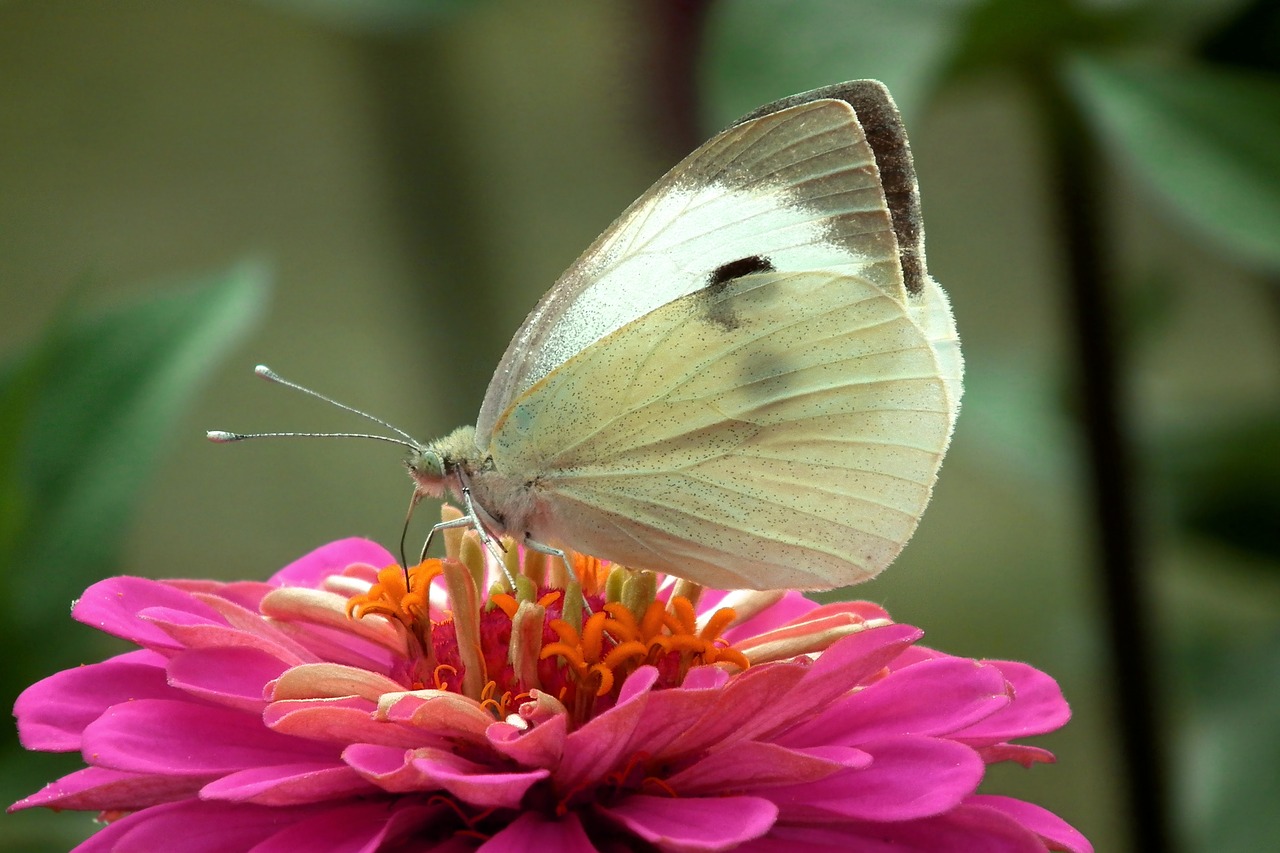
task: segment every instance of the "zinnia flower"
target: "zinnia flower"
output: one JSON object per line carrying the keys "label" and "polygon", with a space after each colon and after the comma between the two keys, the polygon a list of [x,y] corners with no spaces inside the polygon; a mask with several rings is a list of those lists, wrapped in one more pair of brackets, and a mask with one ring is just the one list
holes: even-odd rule
{"label": "zinnia flower", "polygon": [[1088,841],[1058,817],[1025,801],[975,793],[989,762],[1050,762],[1049,752],[1013,740],[1057,729],[1070,715],[1055,682],[1026,664],[955,658],[915,645],[922,633],[865,602],[819,605],[795,593],[719,592],[578,557],[572,578],[558,562],[511,550],[503,564],[484,557],[474,538],[454,536],[445,560],[428,560],[407,574],[382,547],[357,538],[331,543],[285,568],[266,583],[112,578],[91,586],[73,608],[74,618],[142,647],[100,663],[60,672],[26,689],[15,706],[22,743],[32,750],[80,751],[87,765],[10,807],[92,810],[107,824],[76,850],[292,851],[525,850],[805,850],[1091,851]]}

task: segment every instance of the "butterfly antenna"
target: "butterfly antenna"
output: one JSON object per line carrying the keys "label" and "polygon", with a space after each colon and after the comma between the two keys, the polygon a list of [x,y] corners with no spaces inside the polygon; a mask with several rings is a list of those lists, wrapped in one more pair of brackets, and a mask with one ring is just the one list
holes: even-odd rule
{"label": "butterfly antenna", "polygon": [[376,423],[394,432],[399,438],[375,434],[361,433],[272,432],[243,434],[217,430],[207,431],[207,438],[220,444],[260,438],[360,438],[382,441],[399,445],[414,450],[421,450],[421,445],[406,432],[382,419],[282,377],[265,365],[257,365],[254,370],[257,375],[271,382],[293,389]]}

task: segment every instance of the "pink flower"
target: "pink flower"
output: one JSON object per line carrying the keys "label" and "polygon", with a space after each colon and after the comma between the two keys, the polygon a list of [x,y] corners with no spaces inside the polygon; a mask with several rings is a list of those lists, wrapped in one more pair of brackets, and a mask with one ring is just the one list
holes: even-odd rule
{"label": "pink flower", "polygon": [[389,554],[374,543],[352,539],[324,546],[261,583],[112,578],[91,586],[72,611],[76,619],[142,647],[106,661],[55,674],[25,690],[15,706],[20,736],[28,750],[81,751],[87,765],[11,807],[98,810],[107,824],[78,851],[176,849],[187,851],[564,850],[783,850],[802,843],[810,850],[1091,851],[1088,841],[1062,820],[1029,802],[975,793],[988,763],[1052,761],[1048,752],[1012,741],[1063,726],[1070,713],[1054,681],[1026,664],[959,659],[914,645],[922,633],[864,602],[818,605],[796,593],[716,592],[579,557],[571,579],[561,566],[527,554],[512,591],[471,541],[453,539],[451,557],[414,568],[412,590]]}

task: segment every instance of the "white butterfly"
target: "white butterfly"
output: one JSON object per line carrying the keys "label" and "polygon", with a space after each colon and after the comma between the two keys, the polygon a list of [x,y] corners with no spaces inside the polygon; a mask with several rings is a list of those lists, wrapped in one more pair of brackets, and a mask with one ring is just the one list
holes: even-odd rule
{"label": "white butterfly", "polygon": [[697,149],[645,193],[561,277],[516,332],[488,388],[476,425],[416,448],[408,463],[418,497],[454,491],[470,509],[470,522],[544,549],[570,548],[629,566],[663,571],[717,588],[828,588],[867,580],[892,562],[912,534],[928,501],[957,416],[962,387],[962,361],[948,298],[926,272],[917,185],[899,114],[883,84],[855,80],[765,105]]}

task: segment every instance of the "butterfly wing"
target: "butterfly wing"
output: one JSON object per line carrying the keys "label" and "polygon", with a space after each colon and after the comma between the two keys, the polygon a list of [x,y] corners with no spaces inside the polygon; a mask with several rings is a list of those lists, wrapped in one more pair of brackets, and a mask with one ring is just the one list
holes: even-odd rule
{"label": "butterfly wing", "polygon": [[529,535],[639,567],[663,569],[716,586],[821,588],[854,582],[875,574],[902,549],[926,503],[960,403],[962,364],[947,295],[926,275],[914,170],[896,109],[881,83],[861,81],[790,98],[749,115],[699,148],[632,205],[561,278],[519,329],[491,382],[477,423],[476,444],[520,490],[520,516]]}
{"label": "butterfly wing", "polygon": [[826,588],[864,580],[888,565],[909,538],[927,502],[952,427],[951,402],[932,345],[901,303],[864,278],[824,270],[797,273],[761,272],[679,298],[587,347],[525,393],[499,421],[489,451],[496,468],[532,485],[538,508],[527,525],[529,535],[633,566],[668,571],[717,587]]}

